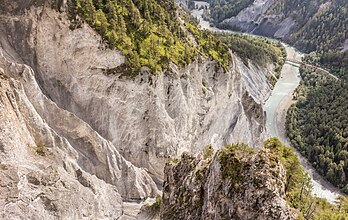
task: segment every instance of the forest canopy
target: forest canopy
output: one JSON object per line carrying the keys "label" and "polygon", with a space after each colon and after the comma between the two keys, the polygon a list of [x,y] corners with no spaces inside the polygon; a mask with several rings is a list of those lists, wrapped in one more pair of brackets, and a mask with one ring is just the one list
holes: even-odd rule
{"label": "forest canopy", "polygon": [[[320,0],[278,0],[273,2],[271,6],[264,12],[264,17],[272,17],[276,16],[280,18],[288,18],[295,21],[295,25],[292,29],[292,34],[288,37],[284,38],[284,40],[305,52],[317,51],[318,52],[328,52],[342,47],[343,44],[348,37],[348,0],[342,0],[328,1]],[[210,4],[210,8],[209,13],[205,12],[205,17],[219,27],[229,29],[238,30],[238,27],[232,26],[227,22],[224,21],[239,14],[244,9],[254,3],[254,0],[204,0]]]}
{"label": "forest canopy", "polygon": [[[290,38],[290,42],[295,46],[307,52],[314,51],[323,53],[332,52],[336,50],[341,48],[345,40],[348,39],[348,0],[336,0],[326,3],[327,7],[322,7],[323,9],[312,18],[304,21],[309,21],[300,30],[293,34]],[[301,15],[297,15],[298,18],[304,18]],[[315,0],[322,4],[324,1]],[[310,4],[306,8],[312,8]],[[310,3],[312,1],[307,0],[306,1]]]}
{"label": "forest canopy", "polygon": [[[198,54],[209,56],[217,62],[219,66],[226,69],[230,61],[228,48],[210,33],[201,31],[194,25],[190,19],[183,19],[178,17],[178,9],[173,0],[124,0],[120,1],[112,0],[74,0],[70,2],[70,11],[72,22],[76,26],[72,28],[78,27],[79,23],[76,19],[76,15],[79,15],[102,36],[111,49],[119,49],[127,58],[127,70],[133,74],[138,74],[140,67],[147,66],[152,72],[156,73],[168,68],[170,62],[182,67],[193,61]],[[187,36],[192,33],[198,41],[198,45]]]}
{"label": "forest canopy", "polygon": [[[289,109],[286,122],[287,132],[292,144],[304,154],[319,172],[335,185],[341,188],[348,194],[348,84],[346,78],[348,74],[347,69],[341,66],[338,73],[345,74],[338,80],[308,68],[301,68],[301,75],[303,80],[296,92],[298,102]],[[334,63],[330,65],[326,63],[327,66],[336,65]]]}

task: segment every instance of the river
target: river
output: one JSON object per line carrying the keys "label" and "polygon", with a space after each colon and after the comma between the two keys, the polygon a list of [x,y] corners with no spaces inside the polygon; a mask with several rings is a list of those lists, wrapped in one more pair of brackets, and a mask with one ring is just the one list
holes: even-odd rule
{"label": "river", "polygon": [[[292,99],[292,94],[301,81],[299,73],[299,68],[286,63],[283,67],[280,78],[274,88],[271,95],[266,102],[263,107],[266,113],[266,129],[270,137],[278,137],[283,144],[290,146],[290,143],[285,133],[285,119],[287,110],[293,102]],[[309,174],[312,180],[313,188],[313,194],[321,198],[327,199],[331,203],[335,202],[336,197],[340,195],[339,191],[319,175],[304,157],[295,149],[302,166]],[[215,27],[211,27],[209,22],[202,19],[203,10],[192,10],[192,15],[198,18],[200,22],[199,25],[201,29],[207,29],[213,31],[233,33],[238,33],[232,31],[222,30]],[[286,49],[288,58],[298,61],[301,61],[302,54],[294,48],[284,43],[283,44]],[[209,3],[198,1],[195,2],[199,9],[202,5],[204,7],[209,7]]]}

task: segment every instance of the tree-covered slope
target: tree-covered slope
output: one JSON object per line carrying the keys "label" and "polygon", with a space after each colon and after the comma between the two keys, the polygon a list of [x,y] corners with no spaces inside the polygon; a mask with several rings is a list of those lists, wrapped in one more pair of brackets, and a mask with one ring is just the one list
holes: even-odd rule
{"label": "tree-covered slope", "polygon": [[[290,38],[290,42],[297,47],[305,51],[313,51],[326,52],[335,49],[341,48],[345,40],[348,39],[348,0],[336,0],[334,1],[327,1],[327,5],[323,6],[315,15],[309,17],[304,16],[305,20],[309,19],[308,22],[300,22],[304,24],[304,27],[293,33]],[[297,16],[301,18],[303,16],[299,15]]]}
{"label": "tree-covered slope", "polygon": [[297,33],[290,38],[294,45],[307,51],[316,51],[305,57],[304,61],[312,64],[316,66],[323,66],[338,77],[338,80],[316,70],[305,68],[301,68],[301,74],[303,81],[298,89],[297,93],[298,101],[296,105],[292,106],[288,112],[287,121],[287,131],[292,143],[296,147],[311,161],[315,168],[333,184],[341,188],[348,194],[348,92],[348,51],[340,52],[342,43],[347,37],[348,14],[347,13],[348,1],[337,0],[327,4],[326,8],[324,9],[313,18]]}
{"label": "tree-covered slope", "polygon": [[258,65],[262,67],[268,63],[278,64],[278,71],[280,72],[281,68],[285,61],[286,57],[286,52],[284,47],[280,44],[263,37],[253,37],[245,35],[228,34],[222,33],[217,33],[216,35],[221,41],[225,43],[230,47],[232,51],[239,55],[246,65],[250,59]]}
{"label": "tree-covered slope", "polygon": [[[264,10],[266,15],[272,14],[275,15],[281,15],[284,17],[288,17],[290,16],[294,18],[298,21],[299,26],[303,26],[318,10],[323,0],[279,0],[275,1],[269,0],[262,1]],[[218,23],[224,20],[238,15],[242,10],[247,8],[254,4],[255,0],[207,0],[210,4],[210,11],[211,17],[214,22]]]}
{"label": "tree-covered slope", "polygon": [[[259,42],[255,45],[249,44],[246,48],[245,37],[239,36],[225,36],[222,38],[207,30],[200,30],[197,26],[198,21],[176,5],[173,0],[125,0],[121,1],[111,0],[70,0],[70,16],[72,23],[71,28],[80,28],[81,22],[85,21],[97,31],[103,38],[110,48],[120,50],[127,58],[126,64],[123,69],[116,71],[126,71],[132,74],[137,74],[140,68],[144,66],[150,68],[153,73],[157,73],[169,68],[169,64],[172,63],[182,67],[192,62],[198,56],[202,56],[209,57],[217,62],[218,66],[227,69],[231,60],[230,49],[242,57],[256,61],[256,63],[262,66],[267,62],[277,62],[277,57],[282,56],[279,52],[279,45],[274,45],[270,48],[271,42]],[[257,51],[256,55],[251,55],[253,51]],[[265,54],[265,47],[268,51]],[[238,48],[239,44],[243,48]]]}
{"label": "tree-covered slope", "polygon": [[120,1],[114,0],[72,0],[70,4],[71,18],[75,24],[75,28],[79,26],[80,21],[76,20],[76,14],[78,14],[102,36],[111,48],[115,48],[123,52],[127,57],[127,69],[132,73],[137,73],[142,66],[147,66],[154,72],[159,72],[167,68],[171,62],[179,66],[183,66],[193,61],[199,53],[210,56],[217,61],[219,65],[225,68],[228,66],[229,58],[228,60],[229,52],[226,46],[214,38],[209,33],[196,30],[195,36],[198,43],[188,37],[189,34],[185,27],[192,25],[189,20],[183,20],[178,17],[178,9],[173,0],[124,0]]}
{"label": "tree-covered slope", "polygon": [[[228,45],[232,52],[238,54],[238,55],[246,65],[249,65],[249,60],[256,64],[260,67],[266,67],[267,64],[274,63],[274,68],[273,75],[279,79],[281,71],[286,59],[287,54],[285,48],[281,44],[262,37],[254,37],[243,35],[229,34],[219,33],[215,35],[223,42]],[[269,81],[274,85],[277,81],[274,77],[270,76]]]}
{"label": "tree-covered slope", "polygon": [[[332,70],[341,78],[338,80],[312,69],[302,68],[301,73],[303,80],[297,91],[298,103],[289,109],[287,117],[287,132],[293,145],[299,149],[313,164],[321,174],[325,176],[330,182],[341,188],[348,194],[348,85],[347,81],[348,71],[347,64],[343,65],[335,61],[341,59],[347,59],[348,52],[340,55],[325,55],[316,61],[316,65],[320,61]],[[306,59],[307,62],[313,61],[313,57]]]}

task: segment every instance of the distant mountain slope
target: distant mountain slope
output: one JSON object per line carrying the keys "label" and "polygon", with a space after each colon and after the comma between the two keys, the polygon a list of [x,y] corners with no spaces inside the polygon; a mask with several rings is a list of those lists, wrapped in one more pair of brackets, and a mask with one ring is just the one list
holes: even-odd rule
{"label": "distant mountain slope", "polygon": [[282,39],[307,52],[316,50],[319,51],[327,51],[330,49],[340,49],[348,38],[347,34],[348,18],[347,7],[348,9],[348,1],[344,0],[258,0],[251,1],[227,0],[210,0],[210,16],[213,22],[218,26],[227,28],[240,30],[253,33]]}
{"label": "distant mountain slope", "polygon": [[312,17],[311,17],[309,21],[305,23],[305,26],[298,31],[293,34],[290,38],[290,42],[297,47],[301,48],[306,51],[317,51],[324,52],[329,51],[333,49],[338,49],[340,50],[344,43],[348,38],[348,0],[337,0],[335,1],[329,1],[321,6],[320,10]]}

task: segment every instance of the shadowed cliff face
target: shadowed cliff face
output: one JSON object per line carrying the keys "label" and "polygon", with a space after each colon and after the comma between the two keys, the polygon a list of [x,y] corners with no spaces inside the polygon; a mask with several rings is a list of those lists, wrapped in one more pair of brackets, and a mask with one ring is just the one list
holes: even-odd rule
{"label": "shadowed cliff face", "polygon": [[[211,143],[216,149],[228,143],[241,141],[252,144],[262,141],[264,136],[264,114],[259,106],[269,96],[270,88],[267,78],[272,65],[267,68],[260,68],[250,63],[248,68],[237,56],[233,55],[233,65],[226,73],[216,68],[215,62],[205,59],[199,59],[182,70],[173,65],[170,70],[156,75],[150,74],[144,69],[134,79],[113,71],[125,62],[125,57],[118,51],[107,49],[100,37],[87,24],[82,24],[81,28],[71,30],[64,1],[2,1],[0,11],[0,66],[7,78],[0,78],[1,86],[1,128],[7,131],[0,135],[1,162],[4,166],[0,173],[5,175],[4,181],[13,187],[1,201],[0,205],[5,206],[12,197],[14,202],[1,214],[18,213],[19,218],[40,209],[38,218],[51,218],[55,215],[76,218],[116,218],[122,216],[123,200],[137,200],[155,196],[158,192],[154,182],[160,183],[163,179],[163,168],[165,160],[170,156],[177,156],[186,151],[198,154],[204,146]],[[33,200],[37,202],[31,208],[27,205]],[[63,212],[73,209],[78,211]]]}

